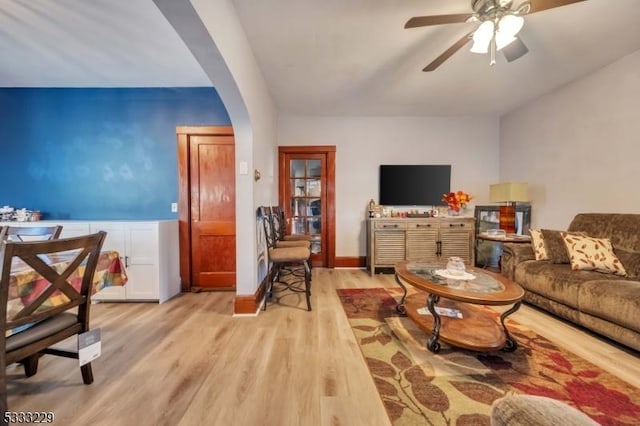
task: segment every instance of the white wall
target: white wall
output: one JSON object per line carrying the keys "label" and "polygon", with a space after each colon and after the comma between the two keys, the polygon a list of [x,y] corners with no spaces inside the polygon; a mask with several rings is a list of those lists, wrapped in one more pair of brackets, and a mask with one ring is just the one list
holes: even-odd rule
{"label": "white wall", "polygon": [[581,212],[617,212],[640,213],[640,197],[637,192],[640,172],[640,50],[629,55],[595,72],[502,117],[500,123],[500,181],[525,181],[529,182],[532,207],[532,226],[565,229],[575,214]]}
{"label": "white wall", "polygon": [[380,164],[452,164],[451,190],[466,190],[476,197],[469,212],[473,215],[473,204],[488,203],[489,184],[497,182],[499,174],[499,126],[497,118],[485,117],[318,117],[282,115],[278,118],[278,145],[336,145],[336,257],[364,256],[366,252],[365,223],[367,204],[369,200],[378,198],[378,176]]}

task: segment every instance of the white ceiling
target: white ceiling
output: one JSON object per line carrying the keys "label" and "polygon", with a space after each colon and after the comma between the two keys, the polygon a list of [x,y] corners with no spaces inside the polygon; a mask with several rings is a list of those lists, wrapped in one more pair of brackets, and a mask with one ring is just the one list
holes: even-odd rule
{"label": "white ceiling", "polygon": [[[458,115],[501,114],[573,80],[596,70],[640,48],[640,0],[591,0],[526,16],[520,36],[531,52],[509,64],[499,55],[497,64],[490,68],[487,56],[470,53],[467,45],[432,73],[421,72],[422,68],[477,24],[468,23],[404,29],[404,23],[412,16],[471,12],[470,0],[232,0],[266,81],[280,110],[288,113],[330,115]],[[191,54],[151,0],[20,0],[0,0],[0,87],[93,87],[206,86],[211,84]]]}

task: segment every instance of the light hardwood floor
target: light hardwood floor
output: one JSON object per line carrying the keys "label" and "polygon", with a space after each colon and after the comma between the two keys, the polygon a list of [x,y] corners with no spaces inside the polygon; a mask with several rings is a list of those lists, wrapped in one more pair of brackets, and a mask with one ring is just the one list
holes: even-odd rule
{"label": "light hardwood floor", "polygon": [[[257,317],[233,317],[233,294],[212,292],[182,295],[164,304],[106,303],[92,305],[92,327],[102,330],[102,356],[93,363],[95,382],[91,385],[83,385],[77,361],[50,356],[41,358],[38,374],[25,379],[22,369],[15,364],[7,368],[9,407],[11,411],[53,411],[59,425],[368,425],[389,425],[388,419],[335,292],[335,288],[396,287],[392,275],[369,276],[364,270],[315,268],[313,272],[313,312],[306,312],[303,294],[286,295]],[[513,318],[635,385],[640,387],[640,361],[637,353],[611,344],[524,305]]]}

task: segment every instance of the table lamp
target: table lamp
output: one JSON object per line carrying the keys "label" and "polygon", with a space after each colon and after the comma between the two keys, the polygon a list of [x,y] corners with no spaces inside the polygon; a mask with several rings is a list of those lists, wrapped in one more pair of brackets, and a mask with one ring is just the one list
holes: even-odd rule
{"label": "table lamp", "polygon": [[507,234],[511,233],[511,234],[515,233],[515,218],[516,202],[528,202],[528,188],[527,183],[501,183],[490,185],[490,202],[504,202],[507,204],[500,206],[499,228],[504,230]]}

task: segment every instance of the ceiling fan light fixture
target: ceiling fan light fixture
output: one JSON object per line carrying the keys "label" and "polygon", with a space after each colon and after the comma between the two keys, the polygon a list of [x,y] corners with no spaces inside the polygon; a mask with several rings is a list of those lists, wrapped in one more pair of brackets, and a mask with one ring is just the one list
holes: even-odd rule
{"label": "ceiling fan light fixture", "polygon": [[518,35],[524,24],[523,16],[576,3],[586,2],[588,0],[519,0],[519,6],[514,6],[515,0],[470,0],[473,13],[462,13],[413,17],[405,24],[405,28],[411,28],[445,24],[480,22],[479,26],[473,31],[466,32],[463,36],[425,67],[422,71],[429,72],[434,70],[468,43],[470,38],[473,39],[473,45],[470,50],[475,53],[490,54],[490,64],[495,64],[497,51],[501,49],[507,61],[512,62],[527,53],[528,49]]}

